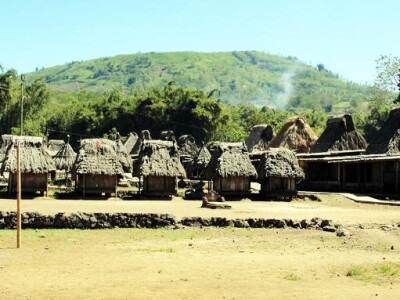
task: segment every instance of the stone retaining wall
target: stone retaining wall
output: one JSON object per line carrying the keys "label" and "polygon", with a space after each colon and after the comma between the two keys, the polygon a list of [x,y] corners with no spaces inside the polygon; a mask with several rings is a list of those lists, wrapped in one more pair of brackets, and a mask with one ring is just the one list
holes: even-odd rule
{"label": "stone retaining wall", "polygon": [[[282,228],[311,229],[321,229],[325,231],[335,232],[341,225],[335,224],[330,220],[325,220],[317,218],[299,220],[291,219],[267,219],[259,218],[233,219],[214,217],[209,218],[193,217],[185,217],[178,221],[174,215],[166,214],[150,214],[122,213],[85,213],[79,212],[70,214],[60,213],[53,215],[45,215],[35,212],[26,212],[22,214],[22,228],[41,229],[91,229],[114,228],[174,228],[178,226],[199,227],[226,227],[249,228]],[[0,212],[0,229],[16,229],[16,212]]]}

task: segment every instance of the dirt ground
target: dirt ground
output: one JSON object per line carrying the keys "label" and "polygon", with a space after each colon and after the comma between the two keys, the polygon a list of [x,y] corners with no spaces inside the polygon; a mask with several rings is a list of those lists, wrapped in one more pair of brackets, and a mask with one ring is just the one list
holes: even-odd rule
{"label": "dirt ground", "polygon": [[[15,230],[0,230],[0,299],[164,299],[398,299],[400,292],[400,227],[396,227],[400,222],[400,208],[365,204],[356,204],[338,195],[321,195],[322,202],[300,201],[288,202],[254,202],[248,201],[232,202],[233,209],[229,211],[200,209],[200,202],[177,199],[170,201],[77,201],[36,199],[23,201],[23,210],[35,210],[44,213],[82,211],[116,211],[172,213],[178,216],[206,216],[210,215],[236,217],[287,217],[300,219],[314,217],[330,218],[345,225],[351,233],[351,237],[339,238],[335,234],[316,230],[275,229],[197,228],[187,228],[175,230],[120,229],[104,230],[23,230],[22,250],[15,249]],[[0,210],[14,210],[15,201],[0,199]],[[384,231],[381,225],[396,225]]]}

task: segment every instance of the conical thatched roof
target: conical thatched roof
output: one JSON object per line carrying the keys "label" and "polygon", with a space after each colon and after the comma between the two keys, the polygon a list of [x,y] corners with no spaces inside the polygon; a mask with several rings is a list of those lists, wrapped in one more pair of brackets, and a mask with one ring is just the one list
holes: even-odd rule
{"label": "conical thatched roof", "polygon": [[245,142],[246,145],[249,152],[251,152],[255,150],[266,150],[269,143],[272,140],[273,136],[273,130],[271,126],[267,124],[262,124],[252,127],[252,128],[250,133],[248,137]]}
{"label": "conical thatched roof", "polygon": [[278,133],[271,141],[269,144],[269,147],[274,148],[286,148],[296,152],[297,153],[308,153],[318,138],[311,128],[301,116],[289,118],[289,119],[282,127]]}
{"label": "conical thatched roof", "polygon": [[203,146],[198,152],[198,153],[195,157],[192,164],[195,166],[205,168],[208,164],[211,158],[211,155],[206,146]]}
{"label": "conical thatched roof", "polygon": [[297,159],[295,155],[291,150],[284,148],[271,148],[261,156],[260,163],[258,167],[258,173],[260,182],[265,178],[271,177],[275,177],[292,178],[300,179],[304,178],[304,173],[298,163]]}
{"label": "conical thatched roof", "polygon": [[47,150],[49,154],[53,157],[65,146],[65,144],[64,140],[49,140],[47,144]]}
{"label": "conical thatched roof", "polygon": [[119,161],[121,164],[125,172],[131,172],[132,170],[133,163],[131,158],[126,150],[126,149],[120,140],[117,140],[114,144],[115,150],[117,154]]}
{"label": "conical thatched roof", "polygon": [[206,167],[204,174],[205,179],[211,180],[215,177],[221,176],[222,177],[238,176],[251,177],[257,177],[257,173],[254,167],[251,162],[247,149],[244,143],[218,143],[213,145],[214,151],[208,164]]}
{"label": "conical thatched roof", "polygon": [[176,143],[170,141],[154,140],[145,140],[142,145],[137,164],[134,170],[136,175],[151,176],[159,176],[186,178],[186,173],[180,161],[179,155]]}
{"label": "conical thatched roof", "polygon": [[185,155],[189,156],[193,158],[198,154],[199,150],[198,146],[196,145],[194,137],[191,135],[181,135],[183,136],[179,137],[178,142],[179,151],[180,155]]}
{"label": "conical thatched roof", "polygon": [[76,158],[76,154],[68,142],[53,156],[53,159],[56,169],[59,170],[71,171],[73,167]]}
{"label": "conical thatched roof", "polygon": [[385,123],[382,127],[373,138],[366,151],[369,154],[385,154],[392,155],[400,153],[400,108],[391,110],[389,117]]}
{"label": "conical thatched roof", "polygon": [[85,139],[81,141],[81,145],[77,155],[76,161],[74,167],[75,172],[79,174],[93,174],[116,175],[123,174],[124,172],[121,164],[117,155],[115,142],[106,139],[102,139]]}
{"label": "conical thatched roof", "polygon": [[140,151],[143,141],[148,140],[152,140],[150,132],[147,130],[143,130],[140,134],[139,138],[137,139],[135,144],[130,152],[127,152],[131,155],[138,155]]}
{"label": "conical thatched roof", "polygon": [[310,153],[311,152],[315,153],[320,152],[336,151],[355,150],[361,150],[366,148],[367,144],[364,138],[355,128],[351,115],[345,113],[345,115],[336,117],[332,117],[328,119],[327,123],[326,128],[322,134],[311,149]]}
{"label": "conical thatched roof", "polygon": [[128,154],[134,154],[133,151],[134,148],[139,138],[137,134],[134,132],[130,132],[124,144],[125,149]]}
{"label": "conical thatched roof", "polygon": [[1,173],[5,172],[9,172],[14,173],[17,171],[17,143],[21,144],[20,145],[20,163],[22,173],[29,173],[40,174],[47,173],[56,169],[51,158],[43,144],[43,139],[39,137],[17,136],[13,136],[8,144],[3,164],[1,168]]}

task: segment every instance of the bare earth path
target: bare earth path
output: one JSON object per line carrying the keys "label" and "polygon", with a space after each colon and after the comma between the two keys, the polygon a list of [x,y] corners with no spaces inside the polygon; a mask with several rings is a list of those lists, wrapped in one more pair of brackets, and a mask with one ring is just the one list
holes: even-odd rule
{"label": "bare earth path", "polygon": [[[174,215],[179,218],[189,216],[243,218],[249,217],[278,218],[295,218],[299,219],[317,217],[328,219],[344,224],[371,223],[385,223],[400,222],[400,207],[355,203],[340,195],[332,194],[318,194],[323,202],[305,201],[281,202],[260,202],[247,200],[237,201],[229,201],[233,208],[229,210],[213,210],[201,208],[201,201],[186,201],[178,197],[171,200],[160,201],[154,200],[116,200],[112,199],[108,200],[58,200],[43,198],[36,198],[32,200],[24,199],[22,205],[23,211],[37,211],[41,213],[52,214],[59,212],[64,212],[68,213],[80,211],[85,212],[121,212],[144,213],[169,213]],[[0,211],[6,211],[16,210],[16,201],[13,199],[4,199],[0,201]]]}
{"label": "bare earth path", "polygon": [[[291,203],[281,202],[232,202],[232,211],[199,209],[200,202],[177,200],[169,201],[101,201],[23,200],[23,206],[25,210],[49,213],[60,211],[116,211],[172,213],[179,217],[190,216],[267,217],[288,217],[300,219],[318,216],[346,224],[352,235],[346,238],[339,238],[334,234],[317,230],[208,228],[189,228],[174,230],[121,229],[103,230],[23,230],[23,249],[15,250],[15,231],[0,230],[0,299],[237,299],[398,299],[400,294],[400,227],[393,227],[388,231],[381,230],[380,224],[397,225],[400,221],[400,208],[363,204],[356,204],[335,195],[321,195],[322,202],[296,201]],[[9,200],[0,200],[0,210],[14,210],[15,201]],[[359,228],[359,224],[364,224],[364,229]]]}

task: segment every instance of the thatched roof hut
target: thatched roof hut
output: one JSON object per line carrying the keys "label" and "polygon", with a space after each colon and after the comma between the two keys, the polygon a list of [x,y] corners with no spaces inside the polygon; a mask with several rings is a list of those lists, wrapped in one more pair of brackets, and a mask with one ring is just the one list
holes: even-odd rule
{"label": "thatched roof hut", "polygon": [[57,170],[61,170],[69,172],[71,171],[75,162],[76,156],[77,155],[69,143],[64,143],[64,146],[53,156],[53,160],[56,168]]}
{"label": "thatched roof hut", "polygon": [[214,151],[208,164],[205,170],[204,175],[205,179],[210,180],[216,177],[247,177],[245,178],[253,177],[257,178],[257,173],[249,158],[249,154],[246,147],[244,143],[218,143],[213,146],[215,150]]}
{"label": "thatched roof hut", "polygon": [[364,138],[356,129],[353,122],[351,115],[345,113],[345,115],[336,117],[332,117],[328,119],[326,127],[322,134],[311,149],[311,153],[334,151],[357,150],[364,149],[368,146]]}
{"label": "thatched roof hut", "polygon": [[[136,156],[139,154],[143,141],[148,140],[152,140],[152,138],[150,132],[147,130],[143,130],[143,132],[142,130],[138,139],[137,139],[130,151],[131,152],[127,152],[132,156]],[[132,141],[134,138],[135,137],[132,137]]]}
{"label": "thatched roof hut", "polygon": [[198,152],[193,161],[193,164],[197,166],[205,168],[208,164],[211,158],[211,155],[206,146],[203,146]]}
{"label": "thatched roof hut", "polygon": [[21,173],[44,174],[56,169],[51,157],[47,152],[43,144],[43,139],[39,137],[17,136],[13,136],[9,138],[11,141],[8,145],[2,167],[1,168],[1,173],[5,172],[16,173],[17,169],[17,144],[19,141],[20,147],[20,167]]}
{"label": "thatched roof hut", "polygon": [[191,178],[199,178],[201,174],[205,169],[209,162],[211,158],[211,155],[209,151],[206,146],[203,146],[197,153],[194,157],[192,161],[191,160],[188,166],[188,176]]}
{"label": "thatched roof hut", "polygon": [[273,136],[273,130],[271,126],[267,124],[262,124],[252,127],[252,128],[250,133],[248,137],[245,142],[246,145],[249,152],[251,152],[255,150],[266,150],[270,141],[272,140]]}
{"label": "thatched roof hut", "polygon": [[400,152],[400,108],[391,110],[389,117],[385,123],[382,127],[373,138],[367,148],[366,152],[369,154],[379,154],[398,155]]}
{"label": "thatched roof hut", "polygon": [[20,136],[8,134],[3,134],[2,136],[1,134],[0,145],[0,164],[4,161],[7,151],[8,147],[16,140],[22,141],[27,140],[32,141],[39,142],[43,145],[43,138],[39,137],[27,136]]}
{"label": "thatched roof hut", "polygon": [[20,160],[21,182],[21,192],[39,192],[43,195],[47,193],[48,181],[48,173],[55,170],[55,166],[51,157],[43,144],[43,139],[39,137],[19,136],[9,136],[5,138],[8,139],[6,144],[8,144],[4,160],[0,170],[3,175],[5,172],[9,172],[8,185],[8,190],[9,194],[16,192],[17,173],[17,145],[20,144]]}
{"label": "thatched roof hut", "polygon": [[130,132],[124,144],[125,149],[128,154],[134,154],[133,151],[134,148],[139,138],[139,137],[136,132]]}
{"label": "thatched roof hut", "polygon": [[296,186],[305,176],[303,171],[299,165],[295,154],[291,150],[284,148],[272,148],[262,155],[260,163],[258,167],[259,181],[261,185],[260,195],[264,195],[268,197],[273,197],[290,199],[297,194],[297,190]]}
{"label": "thatched roof hut", "polygon": [[117,154],[118,159],[122,166],[124,171],[128,173],[130,173],[132,170],[133,163],[131,158],[126,150],[126,149],[123,144],[120,140],[117,140],[114,144],[115,150]]}
{"label": "thatched roof hut", "polygon": [[311,128],[302,117],[298,116],[287,119],[288,120],[282,127],[278,133],[271,141],[269,144],[269,148],[286,148],[296,152],[297,153],[308,153],[318,138]]}
{"label": "thatched roof hut", "polygon": [[74,166],[74,169],[77,174],[85,174],[120,175],[124,173],[123,169],[116,151],[116,147],[115,142],[105,139],[98,138],[100,139],[87,139],[81,140],[81,144],[76,158],[76,162]]}
{"label": "thatched roof hut", "polygon": [[264,153],[261,157],[260,163],[258,169],[259,180],[263,180],[265,178],[272,177],[291,178],[300,179],[304,178],[304,173],[298,163],[297,159],[295,155],[291,150],[284,148],[271,148]]}
{"label": "thatched roof hut", "polygon": [[196,145],[195,138],[191,135],[182,135],[178,140],[178,146],[180,155],[186,155],[191,157],[192,158],[193,158],[198,154],[199,150],[198,146]]}
{"label": "thatched roof hut", "polygon": [[141,174],[143,176],[174,177],[183,178],[186,178],[186,173],[180,161],[178,150],[176,143],[170,141],[154,140],[145,140],[142,144],[137,166],[134,171],[137,175]]}
{"label": "thatched roof hut", "polygon": [[53,157],[65,146],[65,144],[64,140],[49,140],[47,144],[47,150],[49,154]]}

